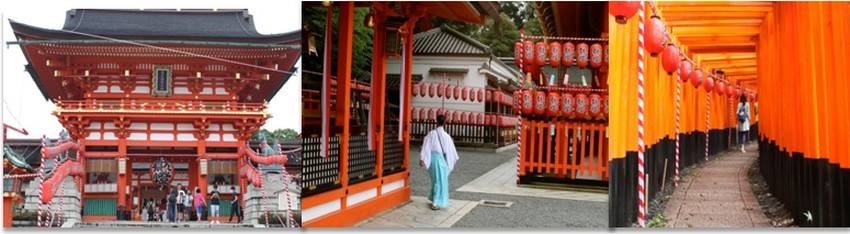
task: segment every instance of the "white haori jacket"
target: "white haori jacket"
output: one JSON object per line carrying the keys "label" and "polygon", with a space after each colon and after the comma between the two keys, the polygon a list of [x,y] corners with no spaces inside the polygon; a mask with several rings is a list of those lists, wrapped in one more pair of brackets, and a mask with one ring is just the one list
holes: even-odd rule
{"label": "white haori jacket", "polygon": [[444,131],[442,127],[438,127],[428,133],[424,139],[420,155],[422,161],[424,162],[426,169],[430,168],[431,160],[431,152],[441,153],[445,155],[447,164],[449,171],[452,171],[455,164],[459,158],[456,148],[450,135]]}

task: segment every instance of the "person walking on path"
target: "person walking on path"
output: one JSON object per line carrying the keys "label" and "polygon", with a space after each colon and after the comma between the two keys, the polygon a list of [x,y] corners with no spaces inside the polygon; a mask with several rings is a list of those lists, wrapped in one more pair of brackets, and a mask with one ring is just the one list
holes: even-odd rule
{"label": "person walking on path", "polygon": [[429,199],[432,203],[431,210],[437,210],[441,208],[446,208],[449,204],[449,185],[448,178],[453,168],[459,157],[452,139],[450,135],[443,130],[447,118],[443,115],[439,115],[436,120],[437,122],[437,128],[429,132],[425,138],[422,145],[419,163],[420,167],[425,167],[429,173],[432,186],[430,192]]}
{"label": "person walking on path", "polygon": [[170,186],[170,191],[168,196],[167,207],[167,216],[168,222],[172,222],[172,223],[176,222],[176,209],[177,195],[177,191],[176,187],[172,186],[171,188]]}
{"label": "person walking on path", "polygon": [[218,185],[214,185],[213,190],[210,195],[210,216],[211,224],[214,223],[221,223],[216,219],[219,215],[219,205],[220,193],[216,190],[218,190]]}
{"label": "person walking on path", "polygon": [[228,223],[232,222],[232,218],[236,215],[238,223],[242,223],[241,208],[240,204],[241,204],[239,196],[236,192],[235,187],[231,186],[230,191],[231,189],[231,194],[233,194],[233,199],[230,204],[230,214],[229,218]]}
{"label": "person walking on path", "polygon": [[750,115],[750,107],[746,97],[743,93],[740,97],[740,102],[737,107],[738,124],[737,128],[739,131],[739,136],[741,147],[741,152],[746,153],[744,146],[746,145],[747,141],[748,132],[750,127],[749,125]]}
{"label": "person walking on path", "polygon": [[187,188],[184,190],[185,196],[185,197],[183,201],[184,212],[184,216],[183,220],[186,221],[190,221],[193,208],[191,191]]}
{"label": "person walking on path", "polygon": [[177,221],[185,221],[184,216],[184,202],[186,199],[186,194],[182,187],[182,186],[179,182],[177,185],[176,207],[176,211],[177,215],[175,219]]}
{"label": "person walking on path", "polygon": [[205,202],[204,197],[201,193],[199,188],[196,188],[193,197],[195,210],[197,217],[197,222],[201,222],[202,219],[203,209],[206,205],[206,200]]}

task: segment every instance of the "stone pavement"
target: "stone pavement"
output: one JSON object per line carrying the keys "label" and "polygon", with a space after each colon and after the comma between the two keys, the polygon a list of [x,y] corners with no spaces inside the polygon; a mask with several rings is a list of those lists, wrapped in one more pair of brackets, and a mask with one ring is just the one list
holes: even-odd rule
{"label": "stone pavement", "polygon": [[545,189],[522,187],[517,186],[516,179],[516,160],[510,160],[505,163],[469,183],[461,187],[456,191],[465,192],[469,192],[499,194],[517,196],[526,196],[544,198],[578,200],[583,201],[604,202],[608,202],[608,194],[603,192],[596,193],[590,192],[583,192],[567,190]]}
{"label": "stone pavement", "polygon": [[395,208],[355,225],[355,227],[368,228],[433,228],[437,227],[444,228],[450,227],[477,206],[478,202],[467,201],[450,199],[449,206],[445,209],[436,210],[436,211],[430,209],[429,202],[426,197],[416,196],[412,196],[411,201],[399,207]]}
{"label": "stone pavement", "polygon": [[669,227],[679,228],[688,227],[716,228],[721,227],[735,228],[750,227],[772,227],[753,194],[748,179],[748,171],[752,164],[758,157],[757,144],[750,144],[746,146],[747,154],[736,151],[726,152],[725,156],[714,159],[695,169],[694,173],[681,179],[679,185],[668,202],[664,213],[667,218]]}

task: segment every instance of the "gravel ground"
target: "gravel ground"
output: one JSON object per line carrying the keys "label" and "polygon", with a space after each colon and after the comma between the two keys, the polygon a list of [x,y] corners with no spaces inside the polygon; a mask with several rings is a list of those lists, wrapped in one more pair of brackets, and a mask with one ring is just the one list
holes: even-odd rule
{"label": "gravel ground", "polygon": [[[603,228],[608,227],[608,204],[604,202],[591,202],[570,200],[539,198],[465,192],[456,192],[457,189],[509,160],[516,160],[516,151],[508,151],[499,153],[469,152],[459,152],[460,158],[450,176],[450,199],[477,201],[484,199],[513,202],[514,204],[509,208],[492,207],[479,205],[452,227],[479,228],[483,227],[490,228],[521,228],[526,227],[541,228],[570,227]],[[411,179],[412,195],[427,197],[430,186],[427,171],[418,166],[419,148],[411,148],[411,165],[414,165],[411,171]]]}
{"label": "gravel ground", "polygon": [[771,220],[771,224],[775,227],[796,227],[797,225],[790,212],[785,207],[783,203],[771,195],[769,188],[760,172],[758,165],[759,161],[757,158],[748,172],[749,181],[753,192],[766,216]]}

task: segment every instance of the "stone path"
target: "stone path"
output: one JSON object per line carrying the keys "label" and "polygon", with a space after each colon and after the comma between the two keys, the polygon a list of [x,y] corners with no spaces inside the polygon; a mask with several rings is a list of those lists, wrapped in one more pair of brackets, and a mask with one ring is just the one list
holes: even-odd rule
{"label": "stone path", "polygon": [[430,203],[425,197],[417,196],[412,196],[411,201],[401,206],[371,218],[356,225],[356,227],[367,228],[436,228],[434,227],[445,228],[450,227],[477,206],[478,202],[458,200],[450,200],[448,208],[434,211],[429,208]]}
{"label": "stone path", "polygon": [[682,178],[677,189],[668,202],[664,213],[668,220],[668,225],[675,228],[692,227],[714,228],[771,227],[769,220],[761,209],[751,189],[748,179],[748,171],[752,164],[758,157],[757,144],[751,144],[746,146],[747,154],[736,151],[727,152],[726,155],[708,162],[689,176]]}
{"label": "stone path", "polygon": [[608,194],[603,191],[597,193],[566,190],[533,188],[516,186],[516,160],[510,160],[469,183],[457,189],[457,191],[508,195],[517,196],[523,196],[543,198],[560,199],[600,202],[608,202]]}

